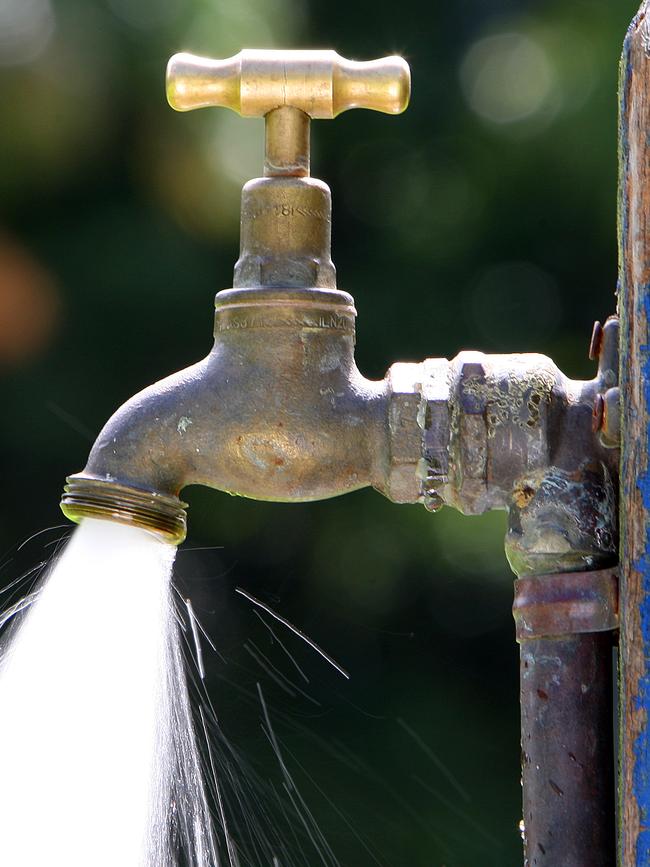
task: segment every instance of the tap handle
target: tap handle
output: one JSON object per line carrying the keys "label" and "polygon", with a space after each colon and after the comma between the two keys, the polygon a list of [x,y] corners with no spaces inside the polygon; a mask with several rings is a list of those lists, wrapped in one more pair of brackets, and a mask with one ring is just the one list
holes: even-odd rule
{"label": "tap handle", "polygon": [[392,56],[366,62],[358,62],[345,59],[332,50],[269,50],[245,49],[233,57],[218,60],[182,53],[173,56],[167,66],[167,98],[173,109],[183,111],[212,106],[228,107],[243,116],[265,116],[274,109],[287,106],[298,109],[313,119],[333,118],[350,108],[366,108],[390,114],[399,114],[407,108],[410,92],[410,73],[408,63],[402,57]]}

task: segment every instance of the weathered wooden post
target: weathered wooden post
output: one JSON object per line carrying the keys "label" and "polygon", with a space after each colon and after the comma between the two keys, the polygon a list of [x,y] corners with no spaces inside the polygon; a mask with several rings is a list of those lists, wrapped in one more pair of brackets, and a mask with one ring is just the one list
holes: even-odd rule
{"label": "weathered wooden post", "polygon": [[650,289],[650,1],[644,0],[628,31],[622,55],[620,86],[620,172],[619,228],[620,237],[619,306],[621,321],[622,463],[621,482],[621,708],[620,817],[621,839],[620,863],[625,867],[650,865],[650,462],[650,335],[649,331]]}

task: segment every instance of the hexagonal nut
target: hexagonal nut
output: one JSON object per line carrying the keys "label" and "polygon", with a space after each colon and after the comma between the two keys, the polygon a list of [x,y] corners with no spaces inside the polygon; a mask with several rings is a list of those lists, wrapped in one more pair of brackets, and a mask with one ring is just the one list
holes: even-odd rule
{"label": "hexagonal nut", "polygon": [[287,284],[288,275],[291,275],[290,284],[298,286],[333,287],[336,282],[335,270],[331,261],[307,255],[301,256],[277,256],[246,253],[240,257],[235,267],[235,286],[275,286]]}
{"label": "hexagonal nut", "polygon": [[487,401],[487,373],[483,354],[476,352],[461,352],[455,360],[453,382],[450,398],[454,423],[450,441],[450,460],[455,481],[454,505],[466,514],[479,514],[486,510],[488,434],[486,417]]}
{"label": "hexagonal nut", "polygon": [[486,384],[487,376],[486,367],[483,361],[483,354],[474,352],[462,352],[457,356],[458,366],[458,403],[461,410],[464,414],[481,415],[485,413],[487,401],[486,392]]}
{"label": "hexagonal nut", "polygon": [[389,387],[388,414],[388,462],[386,494],[395,503],[411,503],[418,502],[422,494],[420,477],[418,472],[423,448],[423,432],[419,422],[421,407],[421,399],[422,365],[413,363],[397,363],[390,368],[387,375]]}
{"label": "hexagonal nut", "polygon": [[423,362],[422,400],[419,423],[423,433],[423,452],[420,473],[425,506],[429,503],[436,505],[446,500],[447,488],[449,481],[449,444],[451,424],[450,409],[450,362],[446,359],[428,359]]}
{"label": "hexagonal nut", "polygon": [[286,255],[265,257],[261,262],[259,276],[252,278],[260,281],[251,285],[273,286],[286,285],[290,274],[290,281],[288,285],[322,287],[336,287],[336,276],[334,267],[329,260],[314,256],[304,255],[295,255],[291,256]]}

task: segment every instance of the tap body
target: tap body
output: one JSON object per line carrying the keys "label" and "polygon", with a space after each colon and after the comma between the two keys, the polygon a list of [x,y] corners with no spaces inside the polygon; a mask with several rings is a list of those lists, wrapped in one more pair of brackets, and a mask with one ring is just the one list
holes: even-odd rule
{"label": "tap body", "polygon": [[326,184],[309,176],[309,134],[311,118],[335,117],[340,111],[359,106],[397,114],[408,105],[409,68],[399,57],[354,64],[331,52],[246,52],[222,62],[178,54],[168,66],[168,99],[179,111],[207,105],[227,106],[245,115],[264,115],[266,126],[264,177],[249,181],[242,190],[240,248],[232,289],[217,293],[214,348],[204,360],[142,391],[119,409],[100,433],[83,472],[69,478],[61,507],[74,521],[91,514],[131,522],[156,530],[175,543],[185,536],[185,511],[179,496],[185,486],[198,484],[253,498],[286,502],[323,499],[371,485],[396,503],[422,502],[433,511],[445,502],[470,515],[494,508],[509,510],[508,552],[514,569],[521,573],[557,566],[592,564],[615,550],[616,453],[601,430],[592,430],[592,409],[597,402],[612,427],[617,413],[617,323],[612,319],[602,333],[599,372],[592,382],[572,382],[548,358],[533,354],[494,356],[462,352],[456,359],[394,364],[379,383],[363,377],[354,362],[355,311],[352,297],[336,288],[336,271],[331,258],[331,194]]}
{"label": "tap body", "polygon": [[386,450],[386,383],[367,380],[359,373],[354,360],[354,309],[350,295],[336,290],[248,290],[229,290],[218,295],[214,348],[204,360],[146,389],[127,402],[107,423],[92,449],[85,474],[176,497],[186,485],[199,484],[253,498],[280,501],[304,501],[331,497],[372,484],[381,488],[381,459]]}

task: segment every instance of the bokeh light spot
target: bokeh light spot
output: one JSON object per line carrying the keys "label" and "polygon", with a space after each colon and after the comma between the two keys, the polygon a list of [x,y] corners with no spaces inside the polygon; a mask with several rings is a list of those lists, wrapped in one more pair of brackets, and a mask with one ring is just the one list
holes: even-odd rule
{"label": "bokeh light spot", "polygon": [[0,66],[11,66],[29,63],[37,58],[47,46],[54,31],[54,15],[49,0],[0,0]]}
{"label": "bokeh light spot", "polygon": [[211,135],[203,141],[204,157],[215,173],[222,173],[239,188],[250,179],[262,175],[264,160],[264,121],[260,118],[249,118],[243,119],[234,113],[227,111],[213,112]]}
{"label": "bokeh light spot", "polygon": [[471,46],[462,63],[460,72],[462,88],[468,103],[474,112],[483,118],[496,124],[510,124],[527,118],[545,108],[553,95],[555,80],[554,68],[547,53],[539,43],[523,33],[510,32],[482,38]]}
{"label": "bokeh light spot", "polygon": [[46,270],[36,262],[30,253],[16,242],[7,238],[0,238],[0,365],[17,365],[27,360],[46,346],[56,326],[59,301],[54,282]]}

